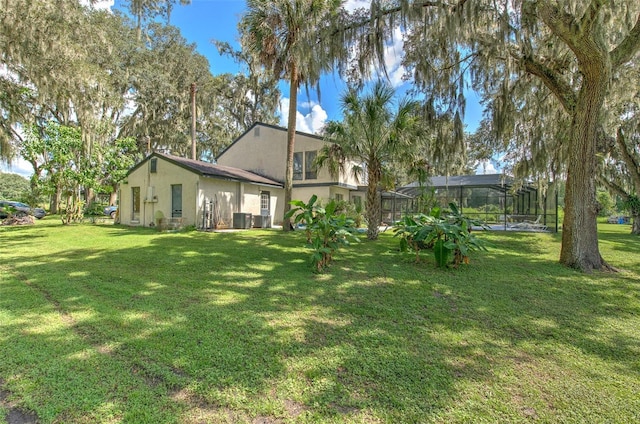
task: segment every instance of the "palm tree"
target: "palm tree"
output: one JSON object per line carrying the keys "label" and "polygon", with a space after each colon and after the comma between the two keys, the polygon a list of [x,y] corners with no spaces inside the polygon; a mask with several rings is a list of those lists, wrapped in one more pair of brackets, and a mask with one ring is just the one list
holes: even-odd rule
{"label": "palm tree", "polygon": [[[285,177],[285,215],[290,208],[291,195],[293,182],[293,162],[296,124],[297,102],[297,93],[301,84],[316,86],[322,73],[330,70],[333,63],[329,49],[320,36],[322,30],[327,28],[333,17],[337,16],[342,0],[247,0],[247,10],[239,25],[243,49],[257,58],[260,63],[278,78],[288,80],[290,85],[290,101],[288,117],[287,150]],[[287,232],[291,227],[285,222],[282,228]],[[323,39],[330,40],[330,36]]]}
{"label": "palm tree", "polygon": [[368,224],[367,238],[371,240],[377,239],[380,216],[380,203],[379,194],[382,186],[388,186],[390,165],[394,163],[408,164],[416,162],[414,156],[423,131],[419,114],[419,103],[405,98],[396,104],[394,88],[379,80],[365,96],[361,96],[361,89],[350,89],[341,96],[341,104],[343,115],[343,122],[329,121],[325,129],[326,139],[331,142],[318,153],[316,165],[326,167],[334,178],[339,173],[351,172],[357,179],[366,174],[367,185],[366,204],[366,217]]}

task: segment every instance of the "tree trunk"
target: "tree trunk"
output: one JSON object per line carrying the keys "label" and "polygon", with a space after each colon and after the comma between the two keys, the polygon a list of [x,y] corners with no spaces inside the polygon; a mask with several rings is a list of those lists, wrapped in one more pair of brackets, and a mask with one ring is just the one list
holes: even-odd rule
{"label": "tree trunk", "polygon": [[560,262],[567,266],[585,271],[611,269],[599,253],[597,228],[596,189],[595,183],[597,170],[596,163],[596,152],[597,128],[609,78],[609,73],[601,60],[595,60],[583,73],[583,83],[576,104],[571,126],[571,135],[569,148],[565,202],[565,214],[563,226]]}
{"label": "tree trunk", "polygon": [[380,171],[374,167],[369,169],[366,201],[366,213],[368,229],[367,230],[367,238],[370,240],[377,240],[379,234],[380,214],[381,208],[378,187],[380,179]]}
{"label": "tree trunk", "polygon": [[58,214],[59,212],[62,196],[61,188],[58,186],[56,186],[55,193],[51,195],[50,200],[50,213],[53,215]]}
{"label": "tree trunk", "polygon": [[632,229],[631,234],[636,235],[640,235],[640,211],[636,211],[638,212],[632,212],[631,219],[632,217]]}
{"label": "tree trunk", "polygon": [[95,190],[89,187],[84,189],[85,202],[86,208],[90,208],[93,204],[95,202],[96,196]]}
{"label": "tree trunk", "polygon": [[[294,63],[291,70],[290,93],[290,99],[288,119],[287,140],[287,152],[285,176],[285,181],[284,214],[286,215],[291,208],[293,177],[293,163],[295,140],[297,109],[297,93],[299,82],[297,72],[297,68]],[[283,229],[285,232],[290,230],[292,227],[289,219],[283,218]]]}

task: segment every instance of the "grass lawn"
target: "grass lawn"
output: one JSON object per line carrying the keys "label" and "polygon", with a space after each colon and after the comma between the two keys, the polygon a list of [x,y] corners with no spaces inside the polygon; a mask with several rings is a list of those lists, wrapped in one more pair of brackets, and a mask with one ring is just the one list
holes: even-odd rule
{"label": "grass lawn", "polygon": [[496,246],[489,251],[472,255],[471,264],[456,270],[438,270],[429,256],[416,265],[411,254],[400,256],[392,233],[383,233],[379,242],[364,242],[338,252],[328,273],[312,274],[302,234],[262,229],[236,233],[165,233],[107,225],[62,226],[55,218],[47,218],[30,227],[0,228],[0,423],[32,419],[45,423],[299,423],[519,423],[640,423],[640,238],[628,235],[629,225],[600,225],[600,247],[605,259],[622,271],[614,274],[582,274],[558,265],[560,235],[533,233],[494,233],[483,235]]}

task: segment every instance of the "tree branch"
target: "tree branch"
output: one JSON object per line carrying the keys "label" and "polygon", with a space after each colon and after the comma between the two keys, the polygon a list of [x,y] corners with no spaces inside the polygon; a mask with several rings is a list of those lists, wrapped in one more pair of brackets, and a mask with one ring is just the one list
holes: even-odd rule
{"label": "tree branch", "polygon": [[555,96],[560,102],[565,110],[570,114],[572,114],[576,104],[577,100],[576,96],[571,86],[560,78],[558,74],[548,67],[529,56],[519,58],[512,54],[515,57],[523,63],[526,72],[527,72],[538,77]]}
{"label": "tree branch", "polygon": [[538,1],[538,11],[541,19],[551,30],[555,34],[561,38],[573,51],[576,46],[576,37],[579,24],[572,15],[563,12],[556,6],[551,4],[546,1]]}
{"label": "tree branch", "polygon": [[621,197],[627,201],[629,197],[629,193],[628,193],[619,185],[612,181],[611,181],[603,176],[604,175],[599,175],[597,179],[601,182],[600,183],[607,187],[608,190],[615,193]]}
{"label": "tree branch", "polygon": [[593,0],[581,20],[577,21],[574,16],[561,10],[556,4],[552,5],[547,1],[540,0],[538,8],[540,17],[553,33],[561,39],[574,53],[580,64],[581,71],[588,69],[595,69],[609,66],[607,65],[607,52],[596,39],[593,28],[597,20],[597,16],[606,0]]}
{"label": "tree branch", "polygon": [[633,180],[635,187],[640,187],[640,166],[633,155],[628,151],[626,142],[624,134],[621,128],[618,128],[616,138],[616,142],[623,160],[627,167],[631,178]]}
{"label": "tree branch", "polygon": [[630,60],[634,54],[640,50],[640,12],[634,26],[629,33],[624,39],[611,53],[611,60],[614,68]]}
{"label": "tree branch", "polygon": [[590,34],[594,24],[597,22],[597,17],[602,7],[606,2],[605,0],[593,0],[589,6],[580,20],[580,25],[578,29],[578,34],[583,35]]}
{"label": "tree branch", "polygon": [[[405,9],[401,6],[397,6],[389,9],[378,9],[374,16],[371,15],[345,26],[340,26],[339,28],[335,29],[329,33],[327,38],[335,37],[338,34],[347,32],[351,30],[359,29],[371,24],[373,22],[387,16],[402,12]],[[433,7],[443,7],[450,6],[441,1],[416,1],[413,5],[414,9]],[[451,13],[458,12],[466,4],[468,0],[460,0],[451,7]],[[323,42],[322,38],[319,42]]]}

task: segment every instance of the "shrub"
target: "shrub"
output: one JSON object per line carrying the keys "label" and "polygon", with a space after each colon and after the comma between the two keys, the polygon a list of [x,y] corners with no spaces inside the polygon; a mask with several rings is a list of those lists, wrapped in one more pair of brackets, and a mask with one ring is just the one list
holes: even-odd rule
{"label": "shrub", "polygon": [[331,261],[334,253],[340,245],[348,245],[352,241],[359,241],[354,234],[355,226],[354,220],[347,217],[346,212],[338,213],[338,202],[331,200],[324,208],[317,200],[317,196],[313,195],[307,204],[299,200],[291,201],[292,208],[284,218],[289,219],[294,216],[294,223],[298,226],[304,223],[308,247],[312,248],[311,262],[315,271],[320,272],[324,271]]}
{"label": "shrub", "polygon": [[453,265],[457,267],[462,263],[469,264],[469,252],[476,250],[486,250],[487,243],[483,240],[476,237],[471,231],[473,226],[486,227],[482,221],[464,216],[460,213],[455,204],[449,203],[451,211],[447,216],[442,217],[440,208],[433,208],[430,215],[420,214],[413,216],[404,216],[395,226],[394,232],[396,237],[400,237],[400,250],[405,252],[411,249],[416,253],[416,263],[420,258],[420,251],[432,247],[437,267],[446,267],[449,263],[449,259],[453,253]]}

